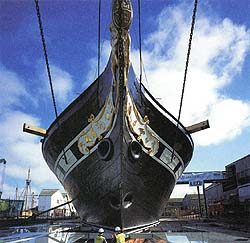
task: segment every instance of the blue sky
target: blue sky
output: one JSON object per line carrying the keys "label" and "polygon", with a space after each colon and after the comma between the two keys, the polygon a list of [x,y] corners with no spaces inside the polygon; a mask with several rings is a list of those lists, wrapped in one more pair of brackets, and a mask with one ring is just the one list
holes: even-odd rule
{"label": "blue sky", "polygon": [[[193,135],[195,152],[187,171],[202,171],[223,170],[226,165],[250,153],[250,4],[249,0],[204,0],[199,2],[185,93],[181,121],[186,126],[208,119],[212,128]],[[22,132],[22,124],[26,122],[46,129],[55,118],[42,49],[34,2],[30,0],[0,0],[0,85],[1,89],[0,110],[0,157],[7,159],[7,164],[3,197],[14,197],[16,184],[22,192],[29,167],[31,169],[32,191],[39,193],[42,188],[59,188],[60,186],[56,178],[48,168],[42,157],[40,138]],[[95,79],[97,74],[97,49],[98,9],[97,0],[74,1],[58,0],[40,0],[40,6],[57,105],[59,113]],[[192,1],[141,0],[143,64],[145,68],[142,81],[167,109],[176,115],[179,106],[193,5]],[[111,0],[102,0],[101,67],[105,67],[110,51],[110,36],[108,27],[111,19]],[[137,1],[133,1],[134,17],[131,29],[132,47],[131,59],[137,75],[139,69]],[[174,196],[182,196],[193,188],[178,186],[174,191]]]}

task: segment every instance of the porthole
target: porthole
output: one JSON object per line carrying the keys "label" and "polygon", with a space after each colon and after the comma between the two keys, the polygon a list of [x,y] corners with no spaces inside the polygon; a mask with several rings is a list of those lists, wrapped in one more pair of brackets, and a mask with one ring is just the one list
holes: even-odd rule
{"label": "porthole", "polygon": [[128,148],[128,154],[129,158],[131,161],[135,161],[139,160],[140,156],[141,158],[142,152],[142,148],[139,142],[138,142],[134,140],[130,142]]}
{"label": "porthole", "polygon": [[120,209],[120,202],[115,196],[111,196],[110,199],[110,205],[113,209],[118,210]]}
{"label": "porthole", "polygon": [[104,139],[98,144],[98,148],[97,149],[98,155],[101,160],[103,160],[107,161],[111,159],[113,155],[114,150],[112,141],[110,139],[106,138]]}
{"label": "porthole", "polygon": [[123,200],[123,208],[127,209],[127,208],[131,207],[131,206],[133,203],[133,194],[134,193],[130,192],[126,194]]}

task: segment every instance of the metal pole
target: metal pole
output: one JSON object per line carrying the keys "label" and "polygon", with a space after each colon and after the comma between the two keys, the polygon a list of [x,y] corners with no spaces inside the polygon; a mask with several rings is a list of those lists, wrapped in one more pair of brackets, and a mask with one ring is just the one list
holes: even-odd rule
{"label": "metal pole", "polygon": [[200,217],[202,217],[201,201],[200,194],[199,186],[197,186],[198,197],[199,201],[199,205]]}
{"label": "metal pole", "polygon": [[203,192],[204,198],[205,212],[206,216],[205,214],[206,218],[208,218],[208,210],[206,198],[205,185],[204,181],[203,184]]}

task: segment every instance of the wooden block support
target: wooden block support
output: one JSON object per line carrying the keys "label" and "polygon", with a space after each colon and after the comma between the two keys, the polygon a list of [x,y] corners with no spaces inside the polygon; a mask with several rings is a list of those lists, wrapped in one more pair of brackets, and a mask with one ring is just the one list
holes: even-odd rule
{"label": "wooden block support", "polygon": [[47,133],[47,130],[42,128],[37,127],[29,125],[25,123],[24,122],[23,128],[23,132],[25,132],[40,136],[45,137]]}
{"label": "wooden block support", "polygon": [[190,133],[194,133],[205,129],[210,128],[209,123],[209,122],[210,121],[207,120],[203,121],[199,123],[186,127],[186,130]]}

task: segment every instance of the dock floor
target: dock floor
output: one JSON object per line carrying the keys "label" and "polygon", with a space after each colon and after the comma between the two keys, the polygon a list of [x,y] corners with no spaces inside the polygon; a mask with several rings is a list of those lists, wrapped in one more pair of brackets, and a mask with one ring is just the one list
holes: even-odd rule
{"label": "dock floor", "polygon": [[[150,228],[140,233],[132,233],[125,235],[127,236],[126,243],[206,243],[225,243],[246,242],[250,243],[250,232],[238,231],[213,222],[198,220],[200,221],[174,220],[165,219],[161,221],[159,225]],[[44,243],[48,242],[53,243],[90,243],[94,242],[94,239],[97,234],[91,227],[85,227],[78,224],[60,223],[58,222],[52,225],[48,224],[28,226],[22,226],[7,228],[4,230],[0,230],[0,243],[5,242],[9,242],[16,243],[20,242],[29,243]],[[113,243],[111,238],[112,232],[105,231],[105,235],[109,243]]]}

